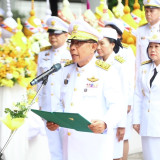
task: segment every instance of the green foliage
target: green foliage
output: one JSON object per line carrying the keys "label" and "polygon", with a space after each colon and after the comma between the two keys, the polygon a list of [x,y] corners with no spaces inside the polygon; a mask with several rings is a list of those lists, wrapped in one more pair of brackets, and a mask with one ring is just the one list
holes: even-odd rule
{"label": "green foliage", "polygon": [[[118,4],[118,1],[116,0],[113,1],[113,0],[112,1],[108,0],[108,6],[111,11],[112,9],[112,8]],[[133,6],[135,2],[135,0],[128,0],[129,2],[129,6],[132,12],[133,9]],[[142,9],[143,1],[144,0],[139,0],[139,3]],[[123,5],[125,5],[125,0],[122,0]]]}
{"label": "green foliage", "polygon": [[26,118],[26,114],[28,110],[27,104],[23,102],[17,102],[14,106],[14,108],[13,109],[7,108],[5,108],[5,113],[9,113],[10,114],[12,118]]}
{"label": "green foliage", "polygon": [[20,18],[21,20],[21,24],[23,25],[25,21],[26,17],[26,15],[19,12],[19,10],[12,10],[13,16],[13,20],[14,18],[17,22],[17,18]]}

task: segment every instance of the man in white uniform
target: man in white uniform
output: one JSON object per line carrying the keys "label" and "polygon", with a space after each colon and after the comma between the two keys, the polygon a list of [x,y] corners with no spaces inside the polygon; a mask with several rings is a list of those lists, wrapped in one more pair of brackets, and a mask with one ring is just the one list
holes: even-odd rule
{"label": "man in white uniform", "polygon": [[[118,75],[114,68],[109,68],[109,66],[102,61],[95,58],[94,54],[97,47],[97,43],[101,38],[99,33],[86,22],[81,20],[76,20],[71,23],[69,29],[71,36],[69,40],[70,44],[70,50],[72,58],[71,63],[66,64],[66,67],[64,67],[62,77],[61,100],[60,111],[75,113],[79,113],[89,121],[92,123],[88,126],[93,133],[81,132],[70,129],[64,128],[60,128],[61,132],[63,148],[63,160],[113,160],[113,127],[118,123],[121,118],[125,113],[125,107],[123,107],[122,96],[122,92]],[[53,131],[60,127],[52,122],[47,122],[47,127]]]}
{"label": "man in white uniform", "polygon": [[[66,62],[67,61],[71,59],[71,57],[69,51],[67,47],[66,41],[68,37],[68,25],[59,18],[57,17],[52,17],[48,19],[47,24],[48,26],[49,40],[52,46],[46,47],[43,51],[39,53],[38,62],[38,75],[39,75],[49,69],[55,64],[60,62],[63,67]],[[60,90],[60,84],[59,86],[57,82],[61,71],[59,71],[49,76],[48,81],[46,85],[41,91],[39,95],[39,105],[42,110],[47,111],[56,111],[56,108],[59,102]],[[53,160],[62,160],[61,145],[59,134],[59,130],[52,132],[46,128],[47,135],[48,137],[49,147],[52,159]],[[38,88],[41,87],[39,83]]]}
{"label": "man in white uniform", "polygon": [[138,70],[142,62],[149,60],[148,55],[147,56],[146,51],[148,44],[148,39],[150,36],[151,38],[153,34],[158,34],[158,33],[160,30],[160,1],[158,0],[153,0],[147,1],[149,0],[143,0],[143,2],[145,9],[145,15],[148,22],[147,24],[142,26],[137,29],[136,46],[137,51],[136,52],[136,73],[138,73]]}

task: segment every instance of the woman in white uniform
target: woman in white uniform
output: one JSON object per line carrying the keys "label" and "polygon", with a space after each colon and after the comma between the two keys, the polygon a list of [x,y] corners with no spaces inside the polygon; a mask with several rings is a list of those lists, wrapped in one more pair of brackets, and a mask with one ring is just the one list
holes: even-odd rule
{"label": "woman in white uniform", "polygon": [[[98,58],[102,60],[106,63],[112,67],[110,68],[115,68],[117,72],[121,82],[121,86],[123,90],[123,99],[126,110],[126,115],[127,113],[127,105],[128,100],[127,96],[128,86],[128,80],[126,62],[121,56],[116,54],[117,53],[119,52],[120,47],[122,47],[120,42],[118,39],[116,30],[112,28],[103,28],[101,32],[104,38],[98,42],[97,53],[98,51],[99,56]],[[120,160],[123,156],[123,140],[125,131],[126,121],[126,116],[123,116],[119,124],[113,128],[115,128],[114,148],[114,154],[113,159],[116,160]]]}
{"label": "woman in white uniform", "polygon": [[136,131],[141,135],[142,139],[142,147],[144,160],[156,160],[160,159],[160,151],[159,153],[160,144],[160,96],[159,98],[160,92],[160,73],[159,75],[160,69],[160,38],[156,35],[149,39],[149,44],[147,50],[148,55],[150,59],[149,61],[145,61],[141,67],[137,77],[135,94],[134,97],[134,101],[133,122],[133,126]]}

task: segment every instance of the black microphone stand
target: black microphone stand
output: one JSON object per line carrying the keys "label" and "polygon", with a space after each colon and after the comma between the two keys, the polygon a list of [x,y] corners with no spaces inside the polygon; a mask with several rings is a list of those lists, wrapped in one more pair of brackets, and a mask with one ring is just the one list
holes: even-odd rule
{"label": "black microphone stand", "polygon": [[[11,131],[11,133],[7,141],[2,149],[1,148],[0,155],[0,160],[6,160],[2,158],[4,158],[3,153],[6,148],[11,140],[13,136],[17,130],[17,129],[13,131]],[[46,76],[44,80],[43,80],[41,85],[36,94],[32,100],[29,106],[29,110],[33,104],[34,104],[35,100],[43,87],[47,84],[48,80],[48,76]]]}

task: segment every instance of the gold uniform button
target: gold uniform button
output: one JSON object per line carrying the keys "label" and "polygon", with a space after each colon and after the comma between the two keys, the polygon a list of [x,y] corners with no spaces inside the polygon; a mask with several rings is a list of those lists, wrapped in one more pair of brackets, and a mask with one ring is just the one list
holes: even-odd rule
{"label": "gold uniform button", "polygon": [[71,102],[71,106],[74,106],[73,102],[72,104]]}
{"label": "gold uniform button", "polygon": [[68,136],[72,135],[70,134],[72,133],[68,132]]}
{"label": "gold uniform button", "polygon": [[55,95],[53,94],[52,92],[51,96]]}
{"label": "gold uniform button", "polygon": [[80,77],[80,73],[78,73],[77,76]]}
{"label": "gold uniform button", "polygon": [[76,87],[75,89],[74,87],[74,91],[77,91]]}
{"label": "gold uniform button", "polygon": [[52,86],[55,84],[51,83]]}
{"label": "gold uniform button", "polygon": [[51,74],[54,75],[54,73]]}

